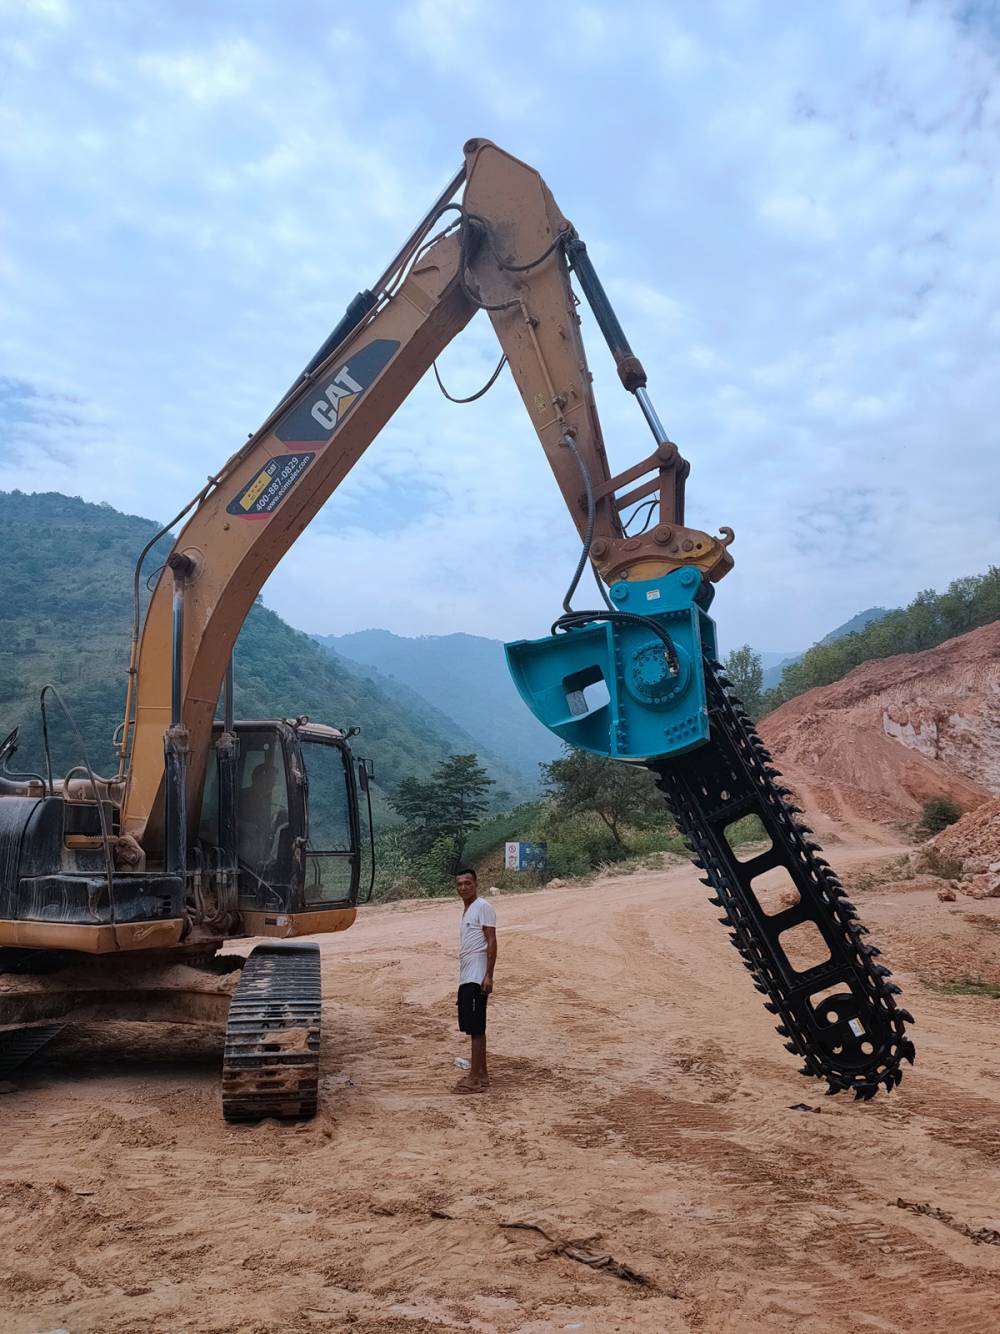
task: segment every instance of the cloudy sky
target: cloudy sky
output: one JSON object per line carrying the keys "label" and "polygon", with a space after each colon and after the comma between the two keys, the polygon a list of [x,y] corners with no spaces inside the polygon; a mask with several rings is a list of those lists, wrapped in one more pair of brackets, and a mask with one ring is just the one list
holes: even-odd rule
{"label": "cloudy sky", "polygon": [[[724,644],[795,650],[869,604],[895,605],[997,560],[1000,504],[1000,10],[994,0],[724,0],[565,5],[549,0],[433,0],[359,5],[186,0],[0,0],[0,488],[65,492],[165,520],[254,429],[360,288],[370,284],[456,167],[466,138],[485,135],[539,168],[588,245],[648,374],[660,415],[690,461],[688,521],[710,530],[734,526],[736,569],[719,588],[715,609]],[[331,634],[380,625],[404,634],[466,631],[507,638],[545,633],[576,557],[575,535],[510,379],[477,404],[455,408],[425,380],[269,581],[264,599],[298,628]],[[649,450],[635,402],[620,389],[601,341],[589,340],[611,465],[621,469]],[[482,314],[443,356],[440,369],[453,394],[478,389],[497,359],[491,328]]]}

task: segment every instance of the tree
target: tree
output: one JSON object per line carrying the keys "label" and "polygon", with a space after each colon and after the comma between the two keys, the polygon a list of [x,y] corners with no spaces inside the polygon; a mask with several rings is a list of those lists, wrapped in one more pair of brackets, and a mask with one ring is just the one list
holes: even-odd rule
{"label": "tree", "polygon": [[453,755],[438,764],[426,783],[409,777],[400,784],[392,804],[405,821],[408,834],[419,852],[428,853],[443,837],[450,840],[455,860],[461,857],[470,830],[477,827],[488,806],[487,791],[495,783],[480,765],[476,754]]}
{"label": "tree", "polygon": [[651,774],[647,769],[578,750],[568,750],[564,756],[540,767],[543,782],[549,789],[559,812],[566,815],[595,814],[603,821],[616,845],[625,849],[622,827],[626,825],[647,826],[664,818],[664,806],[655,789]]}
{"label": "tree", "polygon": [[430,848],[438,836],[442,820],[439,791],[433,782],[422,782],[410,776],[402,780],[395,795],[391,799],[392,806],[403,818],[410,841],[416,845],[418,851],[425,852]]}
{"label": "tree", "polygon": [[785,666],[779,685],[765,693],[761,711],[769,711],[787,700],[812,688],[839,680],[855,667],[864,662],[933,647],[954,636],[1000,619],[1000,567],[991,566],[985,574],[957,579],[942,593],[926,590],[919,592],[908,607],[891,611],[862,629],[813,646],[796,662]]}
{"label": "tree", "polygon": [[761,658],[748,643],[730,652],[724,662],[725,673],[731,681],[747,712],[753,720],[758,718],[761,704],[763,683],[763,671]]}
{"label": "tree", "polygon": [[949,797],[935,797],[923,802],[918,830],[928,836],[936,835],[962,817],[963,809]]}
{"label": "tree", "polygon": [[456,857],[461,857],[469,831],[477,827],[489,804],[487,794],[494,782],[480,765],[475,754],[453,755],[438,765],[432,776],[432,781],[437,787],[443,822],[442,832],[451,834],[454,841]]}

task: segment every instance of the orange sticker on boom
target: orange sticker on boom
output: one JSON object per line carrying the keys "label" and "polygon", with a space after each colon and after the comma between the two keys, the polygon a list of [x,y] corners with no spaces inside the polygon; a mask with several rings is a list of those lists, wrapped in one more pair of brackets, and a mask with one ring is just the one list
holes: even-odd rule
{"label": "orange sticker on boom", "polygon": [[251,481],[227,507],[227,513],[238,517],[267,518],[276,510],[315,458],[315,453],[297,453],[270,459]]}

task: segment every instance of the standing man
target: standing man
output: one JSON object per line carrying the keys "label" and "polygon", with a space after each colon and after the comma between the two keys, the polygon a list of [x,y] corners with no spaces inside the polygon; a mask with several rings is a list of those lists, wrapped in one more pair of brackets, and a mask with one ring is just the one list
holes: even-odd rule
{"label": "standing man", "polygon": [[463,867],[455,872],[456,889],[464,905],[459,934],[459,964],[460,972],[457,998],[459,1030],[471,1036],[471,1067],[468,1077],[457,1084],[454,1091],[464,1093],[483,1093],[489,1086],[486,1052],[486,1023],[488,998],[493,988],[493,976],[497,956],[496,917],[493,906],[478,897],[477,877],[474,869]]}

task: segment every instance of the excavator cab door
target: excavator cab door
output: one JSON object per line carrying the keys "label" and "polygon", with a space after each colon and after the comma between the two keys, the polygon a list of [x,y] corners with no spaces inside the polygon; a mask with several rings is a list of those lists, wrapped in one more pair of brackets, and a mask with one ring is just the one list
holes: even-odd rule
{"label": "excavator cab door", "polygon": [[358,899],[361,865],[361,845],[356,768],[349,744],[331,729],[298,729],[298,749],[304,776],[306,826],[303,859],[304,874],[302,910],[307,911],[356,905]]}
{"label": "excavator cab door", "polygon": [[[272,925],[270,914],[293,915],[357,905],[361,870],[361,846],[356,765],[346,738],[336,729],[317,724],[302,725],[281,721],[235,722],[237,746],[234,813],[238,859],[238,902],[241,913],[269,915],[265,925]],[[214,866],[220,861],[219,770],[212,764],[207,771],[198,837],[205,865]],[[221,738],[222,725],[215,723],[216,738]]]}

